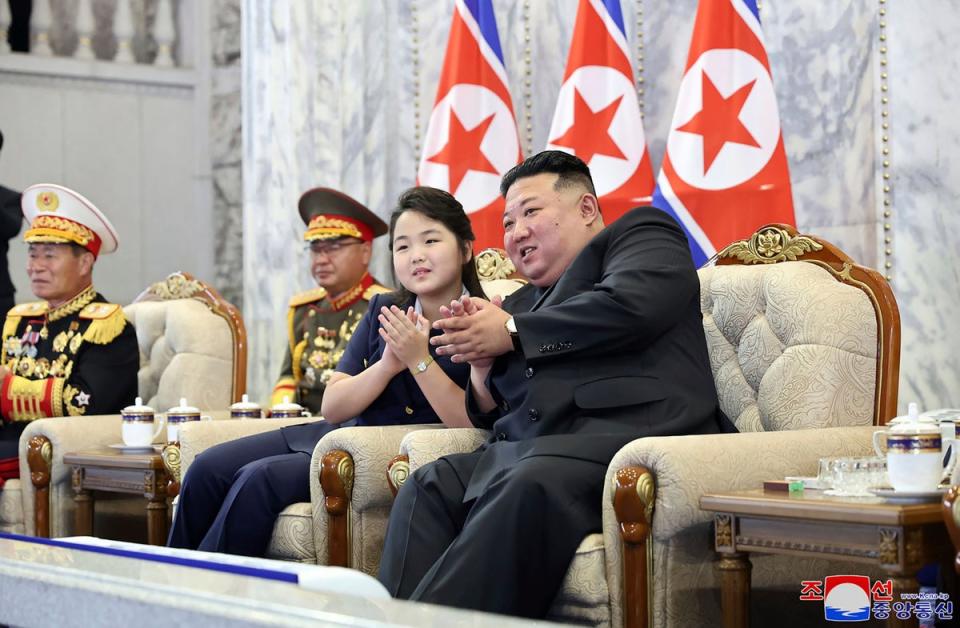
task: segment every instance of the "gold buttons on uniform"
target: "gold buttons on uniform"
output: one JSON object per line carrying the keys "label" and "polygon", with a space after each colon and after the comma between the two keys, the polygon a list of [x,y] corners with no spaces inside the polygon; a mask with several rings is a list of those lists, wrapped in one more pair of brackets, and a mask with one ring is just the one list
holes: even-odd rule
{"label": "gold buttons on uniform", "polygon": [[404,408],[407,415],[412,415],[414,411],[413,410],[411,407],[408,406]]}

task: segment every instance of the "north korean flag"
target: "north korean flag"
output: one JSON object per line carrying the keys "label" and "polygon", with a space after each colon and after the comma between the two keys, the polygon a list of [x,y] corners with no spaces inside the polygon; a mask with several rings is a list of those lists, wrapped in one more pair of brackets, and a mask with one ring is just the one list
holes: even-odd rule
{"label": "north korean flag", "polygon": [[503,247],[502,211],[504,203],[498,192],[502,175],[521,160],[519,137],[491,0],[456,0],[450,33],[435,103],[429,122],[418,172],[418,184],[436,187],[450,192],[462,203],[472,222],[478,249],[492,246]]}
{"label": "north korean flag", "polygon": [[580,0],[577,13],[565,72],[549,136],[548,149],[562,150],[580,157],[590,168],[603,213],[608,224],[630,208],[650,203],[654,182],[628,51],[620,0]]}
{"label": "north korean flag", "polygon": [[684,75],[652,204],[672,214],[686,229],[694,261],[698,267],[730,242],[748,237],[757,228],[769,222],[795,224],[790,181],[774,89],[755,0],[700,0]]}

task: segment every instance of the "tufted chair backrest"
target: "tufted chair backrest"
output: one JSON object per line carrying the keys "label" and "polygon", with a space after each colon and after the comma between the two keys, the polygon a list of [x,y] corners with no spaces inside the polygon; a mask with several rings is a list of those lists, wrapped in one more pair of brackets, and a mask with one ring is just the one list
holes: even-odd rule
{"label": "tufted chair backrest", "polygon": [[799,234],[787,225],[766,225],[749,239],[732,244],[718,254],[717,266],[700,268],[701,307],[712,369],[722,409],[741,431],[765,431],[858,425],[881,425],[895,415],[899,359],[899,314],[888,282],[875,271],[859,266],[828,242]]}
{"label": "tufted chair backrest", "polygon": [[148,288],[131,304],[123,308],[127,317],[135,326],[140,350],[139,393],[146,403],[159,411],[178,405],[181,397],[203,410],[221,410],[238,400],[245,391],[246,371],[246,332],[240,313],[213,289],[187,273],[177,272]]}

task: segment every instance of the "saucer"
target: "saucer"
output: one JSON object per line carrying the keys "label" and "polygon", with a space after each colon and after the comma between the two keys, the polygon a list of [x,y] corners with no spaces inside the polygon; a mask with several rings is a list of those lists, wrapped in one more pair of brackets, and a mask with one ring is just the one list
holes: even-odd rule
{"label": "saucer", "polygon": [[121,443],[116,444],[110,444],[109,447],[117,450],[123,453],[147,453],[158,452],[162,450],[162,445],[128,445]]}
{"label": "saucer", "polygon": [[948,486],[942,486],[935,490],[929,491],[898,491],[889,487],[880,487],[868,489],[875,495],[891,501],[912,502],[918,502],[935,501],[939,500],[948,489]]}

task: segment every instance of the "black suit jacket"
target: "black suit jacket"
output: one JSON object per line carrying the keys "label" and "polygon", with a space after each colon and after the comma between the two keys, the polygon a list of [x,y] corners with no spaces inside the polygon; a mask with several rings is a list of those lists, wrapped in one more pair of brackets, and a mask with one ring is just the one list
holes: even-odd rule
{"label": "black suit jacket", "polygon": [[487,382],[498,407],[491,413],[480,413],[471,394],[466,399],[473,424],[494,431],[468,485],[464,502],[479,496],[499,471],[526,457],[543,455],[572,457],[607,464],[617,450],[630,441],[643,436],[711,433],[719,431],[721,418],[703,330],[699,302],[699,282],[682,229],[670,216],[654,208],[634,208],[594,237],[553,286],[544,291],[528,285],[507,299],[503,307],[513,313],[523,350],[497,357]]}

